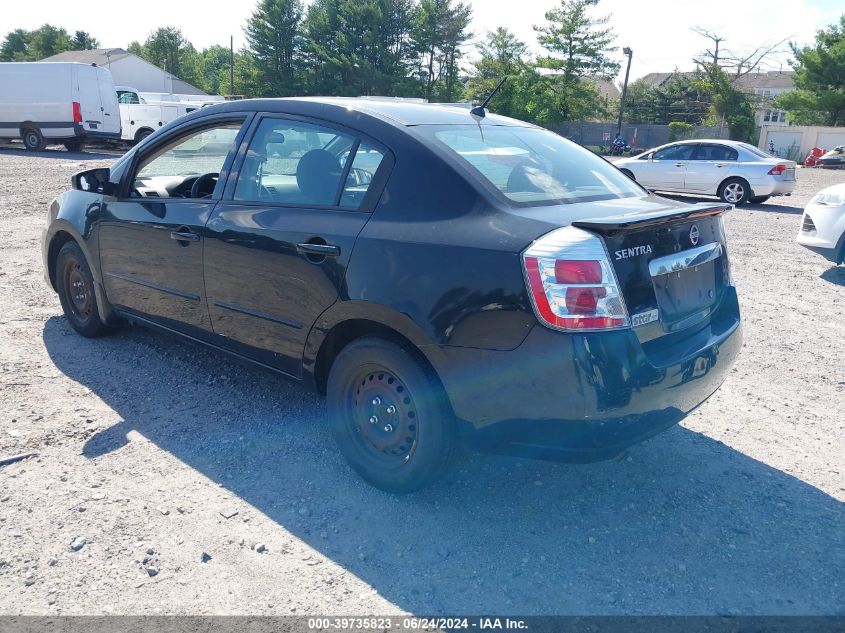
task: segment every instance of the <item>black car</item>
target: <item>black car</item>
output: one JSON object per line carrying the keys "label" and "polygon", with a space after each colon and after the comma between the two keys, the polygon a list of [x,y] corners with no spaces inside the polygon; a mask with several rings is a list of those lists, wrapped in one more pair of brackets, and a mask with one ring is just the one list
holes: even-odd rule
{"label": "black car", "polygon": [[557,135],[527,123],[457,107],[372,99],[309,98],[238,101],[204,108],[163,127],[108,168],[83,171],[51,205],[42,247],[46,274],[72,327],[85,336],[99,336],[127,319],[178,334],[272,369],[327,394],[329,425],[345,457],[368,482],[387,491],[410,491],[429,483],[446,469],[461,442],[475,449],[567,461],[606,459],[678,422],[710,396],[725,377],[741,346],[739,307],[729,268],[720,204],[689,205],[651,195],[603,159]]}

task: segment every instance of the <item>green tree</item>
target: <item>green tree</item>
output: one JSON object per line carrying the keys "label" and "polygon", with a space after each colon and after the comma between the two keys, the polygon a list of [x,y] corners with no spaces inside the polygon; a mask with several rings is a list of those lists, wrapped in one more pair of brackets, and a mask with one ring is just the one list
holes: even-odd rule
{"label": "green tree", "polygon": [[161,27],[152,32],[142,45],[137,42],[132,42],[127,50],[138,55],[169,73],[183,80],[193,84],[201,83],[200,64],[199,56],[191,43],[186,40],[178,28],[170,26],[168,27]]}
{"label": "green tree", "polygon": [[71,41],[72,50],[89,50],[96,49],[100,47],[99,41],[86,31],[76,30]]}
{"label": "green tree", "polygon": [[463,2],[455,2],[451,0],[421,0],[416,11],[411,32],[411,37],[419,57],[417,74],[422,85],[423,96],[431,101],[456,101],[463,90],[459,83],[460,61],[462,54],[461,47],[473,37],[469,30],[472,14],[471,7]]}
{"label": "green tree", "polygon": [[66,30],[62,28],[55,27],[49,24],[45,24],[30,33],[27,49],[27,55],[30,60],[40,60],[65,51],[72,50],[72,41]]}
{"label": "green tree", "polygon": [[531,104],[533,88],[538,78],[528,59],[528,47],[506,28],[500,27],[486,34],[486,39],[475,45],[480,58],[473,63],[473,67],[466,85],[466,97],[480,99],[494,89],[503,78],[507,80],[490,104],[489,109],[496,113],[524,120],[532,118]]}
{"label": "green tree", "polygon": [[299,93],[299,79],[297,75],[297,64],[300,58],[302,40],[300,30],[303,13],[303,0],[260,0],[244,30],[250,54],[253,58],[254,67],[257,72],[262,94],[269,96],[284,96]]}
{"label": "green tree", "polygon": [[817,124],[833,126],[845,125],[845,15],[842,15],[838,24],[831,25],[817,33],[815,45],[801,48],[794,44],[790,44],[795,58],[795,73],[794,78],[796,90],[784,93],[776,99],[775,105],[788,111],[792,121],[801,124]]}
{"label": "green tree", "polygon": [[755,133],[755,124],[751,99],[750,95],[733,84],[730,77],[719,65],[712,63],[705,63],[703,67],[703,77],[697,82],[710,97],[710,119],[706,121],[712,125],[718,125],[724,120],[730,128],[730,135],[732,139],[748,142],[753,142]]}
{"label": "green tree", "polygon": [[560,120],[576,120],[604,110],[598,91],[586,81],[590,78],[612,79],[619,72],[620,64],[609,56],[618,49],[613,45],[616,36],[607,25],[610,16],[593,17],[589,11],[598,4],[599,0],[561,0],[560,5],[546,12],[546,24],[533,27],[538,34],[538,41],[549,54],[538,60],[539,65],[552,71],[549,76],[544,77],[549,98],[553,98]]}
{"label": "green tree", "polygon": [[30,32],[23,29],[17,29],[8,33],[0,45],[0,61],[6,62],[17,61],[24,61],[28,60],[28,49],[29,41],[31,36]]}

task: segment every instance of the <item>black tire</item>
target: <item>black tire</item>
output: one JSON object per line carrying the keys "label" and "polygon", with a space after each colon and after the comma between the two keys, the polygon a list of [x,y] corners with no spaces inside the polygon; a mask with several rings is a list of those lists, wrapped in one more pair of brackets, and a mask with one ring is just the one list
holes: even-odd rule
{"label": "black tire", "polygon": [[135,137],[135,143],[138,144],[152,134],[153,132],[152,130],[144,128],[136,132]]}
{"label": "black tire", "polygon": [[95,338],[108,333],[111,329],[100,320],[92,273],[84,255],[78,244],[72,240],[63,245],[58,254],[55,268],[57,290],[65,316],[71,326],[80,334],[89,338]]}
{"label": "black tire", "polygon": [[388,492],[407,493],[427,486],[444,474],[455,459],[458,445],[456,427],[441,384],[430,368],[412,350],[383,337],[367,336],[354,341],[343,349],[332,364],[327,383],[327,410],[331,432],[341,452],[353,468],[371,485]]}
{"label": "black tire", "polygon": [[762,204],[766,202],[770,197],[771,196],[757,196],[749,198],[749,202],[755,204]]}
{"label": "black tire", "polygon": [[78,140],[67,140],[62,143],[68,152],[81,152],[83,147],[82,141]]}
{"label": "black tire", "polygon": [[749,200],[751,192],[749,184],[743,178],[729,178],[720,185],[718,192],[718,196],[724,202],[738,206],[745,204]]}
{"label": "black tire", "polygon": [[636,179],[634,175],[630,170],[624,168],[620,170],[620,171],[631,180],[636,182]]}
{"label": "black tire", "polygon": [[46,146],[46,142],[38,128],[30,128],[22,131],[22,137],[23,143],[26,149],[32,151],[40,151],[44,150]]}

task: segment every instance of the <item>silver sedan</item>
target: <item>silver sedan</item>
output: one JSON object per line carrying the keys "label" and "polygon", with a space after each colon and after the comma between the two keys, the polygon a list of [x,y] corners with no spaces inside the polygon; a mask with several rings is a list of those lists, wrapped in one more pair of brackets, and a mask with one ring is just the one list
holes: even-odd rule
{"label": "silver sedan", "polygon": [[772,156],[749,144],[735,141],[710,139],[698,139],[667,144],[615,163],[618,168],[648,189],[667,192],[717,196],[723,201],[737,206],[748,202],[761,203],[773,196],[790,195],[796,185],[795,162]]}

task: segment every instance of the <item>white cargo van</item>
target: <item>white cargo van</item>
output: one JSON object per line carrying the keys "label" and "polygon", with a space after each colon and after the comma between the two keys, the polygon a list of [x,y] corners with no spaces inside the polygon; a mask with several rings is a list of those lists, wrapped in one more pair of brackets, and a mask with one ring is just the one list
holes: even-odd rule
{"label": "white cargo van", "polygon": [[65,62],[13,62],[0,64],[0,138],[22,138],[26,149],[41,150],[49,143],[62,143],[71,151],[78,151],[87,139],[119,139],[121,128],[120,115],[112,76],[107,69],[93,65]]}

